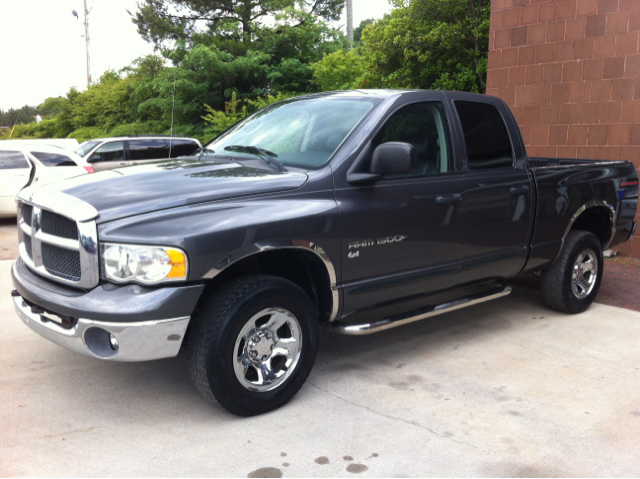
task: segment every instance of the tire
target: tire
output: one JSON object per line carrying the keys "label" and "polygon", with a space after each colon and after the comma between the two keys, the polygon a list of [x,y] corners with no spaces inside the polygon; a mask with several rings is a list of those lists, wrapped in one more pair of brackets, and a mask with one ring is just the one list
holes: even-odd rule
{"label": "tire", "polygon": [[206,399],[232,413],[241,416],[253,416],[277,409],[289,401],[298,391],[307,379],[315,360],[318,345],[319,325],[318,314],[309,298],[304,291],[290,281],[275,276],[257,275],[235,280],[204,300],[194,317],[188,347],[190,373],[195,386]]}
{"label": "tire", "polygon": [[[583,312],[592,304],[599,290],[604,268],[602,245],[596,236],[589,232],[576,230],[569,233],[559,257],[550,268],[542,272],[540,285],[543,297],[548,306],[558,311],[571,314],[575,314]],[[576,271],[576,278],[574,278],[574,267]]]}

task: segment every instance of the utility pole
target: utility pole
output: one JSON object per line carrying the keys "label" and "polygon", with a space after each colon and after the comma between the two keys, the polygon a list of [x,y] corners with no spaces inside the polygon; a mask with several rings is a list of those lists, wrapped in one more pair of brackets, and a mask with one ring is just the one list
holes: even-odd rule
{"label": "utility pole", "polygon": [[353,0],[346,0],[347,12],[347,36],[349,41],[353,42],[354,40],[353,13]]}
{"label": "utility pole", "polygon": [[89,11],[87,5],[87,0],[84,0],[84,21],[85,31],[86,51],[87,73],[87,83],[88,89],[91,85],[92,81],[90,69],[90,55],[89,51],[90,47],[89,22]]}

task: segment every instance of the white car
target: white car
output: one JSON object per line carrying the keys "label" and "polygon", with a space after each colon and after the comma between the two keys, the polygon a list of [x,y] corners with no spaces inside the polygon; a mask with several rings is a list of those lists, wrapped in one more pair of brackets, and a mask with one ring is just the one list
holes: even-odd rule
{"label": "white car", "polygon": [[0,218],[7,217],[15,217],[17,209],[15,201],[15,197],[20,190],[29,185],[33,186],[50,184],[65,179],[94,172],[93,167],[89,166],[83,159],[73,152],[55,146],[41,145],[15,146],[2,143],[0,147]]}
{"label": "white car", "polygon": [[40,146],[52,146],[61,147],[73,151],[80,145],[77,139],[73,139],[65,138],[61,139],[55,138],[57,139],[22,139],[0,140],[0,148],[4,148],[18,146],[22,147],[27,146],[27,147]]}
{"label": "white car", "polygon": [[81,156],[98,171],[116,168],[125,166],[176,158],[191,155],[203,146],[198,139],[186,137],[173,137],[158,135],[140,135],[97,139],[86,141],[76,148],[75,152]]}

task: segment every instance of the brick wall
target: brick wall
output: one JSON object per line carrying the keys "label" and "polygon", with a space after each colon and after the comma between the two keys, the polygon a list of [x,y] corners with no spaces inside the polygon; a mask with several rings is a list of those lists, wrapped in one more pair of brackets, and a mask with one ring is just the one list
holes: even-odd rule
{"label": "brick wall", "polygon": [[[529,156],[631,160],[638,169],[640,160],[640,0],[493,0],[492,5],[487,83],[487,93],[502,98],[511,108],[520,126]],[[620,253],[640,258],[640,230],[634,240],[619,247]]]}

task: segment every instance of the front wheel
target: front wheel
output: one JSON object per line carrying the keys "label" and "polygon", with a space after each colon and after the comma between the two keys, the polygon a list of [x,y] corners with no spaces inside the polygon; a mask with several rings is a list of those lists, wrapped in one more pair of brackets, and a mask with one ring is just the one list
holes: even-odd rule
{"label": "front wheel", "polygon": [[189,355],[191,375],[196,386],[205,397],[232,413],[242,416],[250,416],[270,411],[283,405],[295,395],[308,377],[315,359],[318,341],[318,315],[308,296],[296,285],[281,278],[263,275],[241,278],[231,283],[210,298],[206,298],[196,315],[189,340]]}
{"label": "front wheel", "polygon": [[603,273],[603,260],[602,247],[597,237],[589,232],[576,230],[569,233],[559,257],[553,265],[541,274],[541,290],[546,303],[552,308],[562,312],[573,314],[583,312],[591,305],[598,293]]}

